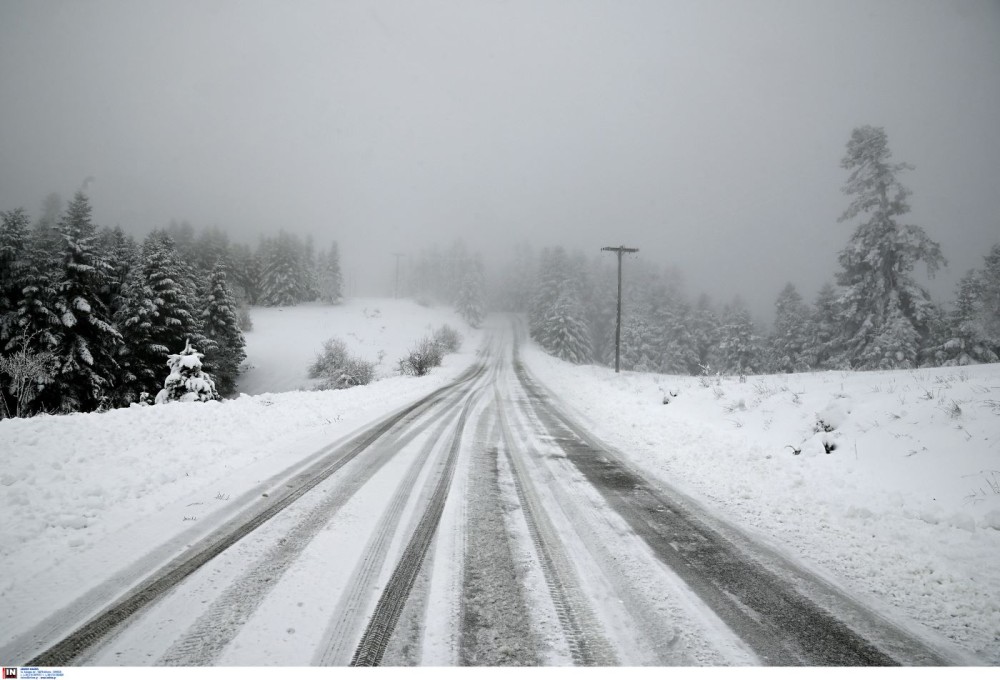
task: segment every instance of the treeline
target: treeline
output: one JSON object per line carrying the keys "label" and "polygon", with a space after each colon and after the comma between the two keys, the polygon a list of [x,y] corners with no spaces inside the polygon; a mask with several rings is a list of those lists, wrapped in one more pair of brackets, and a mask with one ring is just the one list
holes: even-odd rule
{"label": "treeline", "polygon": [[[738,375],[830,369],[891,369],[996,362],[1000,353],[1000,244],[985,255],[983,268],[966,273],[949,312],[912,278],[915,266],[922,262],[931,274],[945,262],[940,247],[919,227],[902,223],[899,218],[910,210],[906,200],[910,193],[897,178],[909,165],[893,164],[884,130],[868,126],[854,130],[841,166],[851,172],[843,191],[853,198],[841,221],[862,218],[839,258],[841,268],[834,281],[824,285],[811,305],[805,301],[790,282],[775,299],[775,321],[771,330],[757,329],[745,304],[738,297],[721,308],[704,295],[693,302],[684,294],[680,276],[672,270],[656,268],[640,260],[627,262],[620,364],[627,370],[698,374],[719,372]],[[500,286],[497,305],[506,310],[528,312],[531,336],[552,355],[577,363],[595,362],[613,364],[616,303],[616,271],[607,257],[588,259],[555,247],[536,254],[527,245],[518,248]]]}
{"label": "treeline", "polygon": [[451,305],[462,318],[473,328],[478,328],[486,314],[486,289],[484,265],[480,254],[469,252],[462,240],[455,240],[450,247],[443,251],[436,245],[422,251],[408,268],[408,273],[402,284],[404,294],[423,304],[436,303]]}
{"label": "treeline", "polygon": [[248,328],[247,304],[284,305],[319,299],[336,304],[343,296],[337,244],[324,252],[316,252],[309,241],[281,232],[277,237],[262,239],[255,251],[242,244],[231,244],[225,232],[215,229],[196,230],[185,224],[154,230],[140,243],[119,228],[99,228],[92,222],[90,200],[80,191],[62,212],[56,196],[47,198],[41,217],[33,222],[23,208],[0,213],[0,417],[96,410],[150,402],[168,376],[167,356],[182,351],[188,343],[204,355],[204,366],[222,397],[232,393],[245,355],[243,330]]}

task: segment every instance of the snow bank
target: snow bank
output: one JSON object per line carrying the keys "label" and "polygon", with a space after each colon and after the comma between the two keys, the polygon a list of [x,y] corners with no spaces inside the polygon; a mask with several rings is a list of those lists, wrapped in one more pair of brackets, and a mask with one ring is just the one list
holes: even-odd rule
{"label": "snow bank", "polygon": [[527,364],[597,435],[620,449],[634,464],[699,499],[738,524],[748,526],[783,551],[823,571],[873,603],[887,603],[903,618],[926,624],[996,665],[1000,658],[1000,365],[871,373],[837,372],[749,377],[746,383],[727,377],[695,378],[632,373],[591,366],[572,367],[528,346],[522,353]]}

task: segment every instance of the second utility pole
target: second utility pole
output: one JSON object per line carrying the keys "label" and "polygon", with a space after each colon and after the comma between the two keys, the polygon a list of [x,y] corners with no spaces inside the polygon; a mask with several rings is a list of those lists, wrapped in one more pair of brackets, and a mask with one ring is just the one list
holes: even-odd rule
{"label": "second utility pole", "polygon": [[624,253],[631,253],[638,252],[638,248],[628,248],[622,245],[617,247],[605,247],[600,250],[605,251],[617,252],[618,262],[618,281],[617,304],[617,313],[615,347],[615,367],[616,373],[620,373],[620,348],[621,326],[622,292],[622,257]]}

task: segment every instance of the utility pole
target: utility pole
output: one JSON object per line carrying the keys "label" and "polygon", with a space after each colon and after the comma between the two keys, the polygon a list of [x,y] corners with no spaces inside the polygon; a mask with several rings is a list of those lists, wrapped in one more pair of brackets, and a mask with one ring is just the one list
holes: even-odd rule
{"label": "utility pole", "polygon": [[604,247],[600,249],[603,251],[611,251],[617,253],[618,261],[618,280],[617,303],[617,312],[615,344],[615,367],[616,373],[620,373],[620,347],[621,325],[622,295],[622,257],[624,253],[631,253],[638,252],[638,248],[629,248],[622,245],[617,247]]}
{"label": "utility pole", "polygon": [[406,255],[403,253],[393,253],[392,255],[396,257],[395,279],[394,294],[394,298],[398,300],[399,294],[399,265],[401,256],[402,257]]}

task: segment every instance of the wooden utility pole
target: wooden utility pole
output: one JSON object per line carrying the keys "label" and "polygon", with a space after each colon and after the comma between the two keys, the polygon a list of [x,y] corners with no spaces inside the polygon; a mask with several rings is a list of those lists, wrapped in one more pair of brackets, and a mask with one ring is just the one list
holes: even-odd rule
{"label": "wooden utility pole", "polygon": [[620,348],[621,326],[622,294],[622,257],[624,253],[633,253],[638,252],[638,248],[629,248],[622,245],[617,247],[603,247],[601,251],[611,251],[617,253],[618,261],[618,281],[617,304],[616,337],[615,335],[615,367],[616,373],[620,373]]}
{"label": "wooden utility pole", "polygon": [[405,253],[394,253],[392,254],[396,259],[395,278],[394,295],[394,299],[398,299],[399,295],[399,265],[401,257],[405,256]]}

